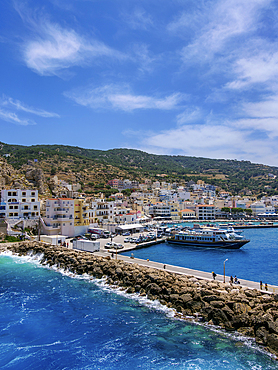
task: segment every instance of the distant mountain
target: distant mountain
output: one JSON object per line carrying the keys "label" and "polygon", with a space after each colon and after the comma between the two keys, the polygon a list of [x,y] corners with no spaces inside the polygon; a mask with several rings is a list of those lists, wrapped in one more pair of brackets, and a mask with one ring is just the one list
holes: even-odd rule
{"label": "distant mountain", "polygon": [[89,191],[104,188],[108,180],[114,178],[129,178],[133,180],[143,181],[146,177],[153,180],[182,182],[201,179],[233,193],[264,195],[265,193],[270,195],[278,194],[278,168],[244,161],[217,159],[211,159],[199,157],[160,155],[149,154],[142,151],[131,149],[114,149],[105,151],[61,145],[43,145],[23,146],[0,143],[0,154],[5,155],[8,163],[18,170],[28,163],[34,163],[44,171],[46,177],[56,174],[61,178],[71,182],[80,181],[84,189]]}

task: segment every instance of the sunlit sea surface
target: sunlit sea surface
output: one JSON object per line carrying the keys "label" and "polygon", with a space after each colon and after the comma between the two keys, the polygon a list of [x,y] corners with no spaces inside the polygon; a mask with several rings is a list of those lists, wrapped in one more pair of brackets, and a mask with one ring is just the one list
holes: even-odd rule
{"label": "sunlit sea surface", "polygon": [[118,369],[218,369],[252,369],[257,370],[278,369],[278,364],[268,354],[258,349],[252,340],[227,335],[216,329],[212,330],[203,326],[174,319],[172,310],[164,308],[156,302],[150,302],[144,298],[136,296],[128,296],[124,292],[106,287],[102,281],[70,276],[41,266],[30,258],[1,255],[0,263],[0,369],[7,369]]}

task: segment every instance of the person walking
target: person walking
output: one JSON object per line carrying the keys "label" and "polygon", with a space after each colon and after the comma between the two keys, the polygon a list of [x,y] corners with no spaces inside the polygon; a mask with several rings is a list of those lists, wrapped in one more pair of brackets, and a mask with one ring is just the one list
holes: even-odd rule
{"label": "person walking", "polygon": [[215,280],[215,279],[217,275],[213,270],[212,275],[213,280]]}

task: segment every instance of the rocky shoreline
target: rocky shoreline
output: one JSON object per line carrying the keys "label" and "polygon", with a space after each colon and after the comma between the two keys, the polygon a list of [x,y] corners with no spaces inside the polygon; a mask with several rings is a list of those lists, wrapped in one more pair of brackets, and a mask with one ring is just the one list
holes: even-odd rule
{"label": "rocky shoreline", "polygon": [[97,278],[107,277],[107,284],[122,287],[128,293],[139,293],[146,296],[152,300],[159,300],[162,304],[175,309],[181,318],[188,319],[188,316],[194,317],[196,321],[204,322],[221,327],[227,331],[236,331],[246,336],[255,338],[256,343],[262,346],[278,357],[278,295],[265,293],[261,291],[240,286],[232,286],[228,283],[198,279],[193,276],[186,276],[152,268],[139,266],[135,263],[130,263],[105,257],[100,257],[90,253],[73,250],[62,247],[54,247],[41,242],[21,242],[0,244],[0,252],[10,251],[21,256],[29,254],[44,254],[41,263],[51,266],[56,265],[61,268],[80,275],[86,273]]}

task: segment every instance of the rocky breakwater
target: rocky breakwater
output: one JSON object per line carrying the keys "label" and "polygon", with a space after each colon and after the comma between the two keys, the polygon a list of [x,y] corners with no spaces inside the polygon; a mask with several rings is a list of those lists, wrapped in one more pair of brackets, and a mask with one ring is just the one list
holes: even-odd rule
{"label": "rocky breakwater", "polygon": [[108,284],[121,287],[129,293],[137,293],[144,295],[153,300],[157,299],[163,304],[175,309],[180,317],[186,319],[190,316],[195,318],[195,320],[219,326],[228,331],[237,331],[247,336],[255,338],[256,343],[265,347],[271,352],[278,356],[278,295],[265,293],[257,290],[213,281],[201,280],[191,276],[180,275],[161,270],[140,266],[135,263],[130,263],[105,257],[99,257],[87,252],[82,252],[61,247],[50,246],[39,242],[23,242],[0,246],[0,251],[7,249],[19,255],[36,254],[44,254],[41,263],[51,266],[56,265],[61,268],[65,269],[77,274],[88,274],[98,278],[106,276]]}

